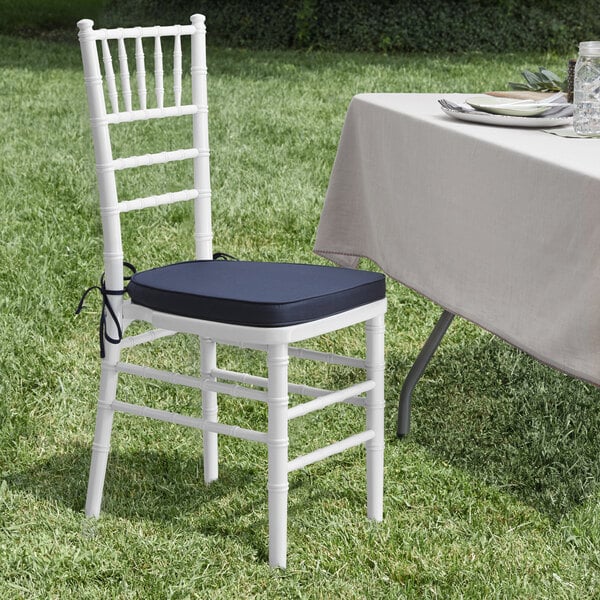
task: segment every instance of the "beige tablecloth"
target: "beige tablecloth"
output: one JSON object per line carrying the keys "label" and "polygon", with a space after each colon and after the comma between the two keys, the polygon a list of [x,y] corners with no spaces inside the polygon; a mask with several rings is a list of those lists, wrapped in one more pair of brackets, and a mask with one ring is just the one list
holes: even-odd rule
{"label": "beige tablecloth", "polygon": [[[458,121],[442,113],[437,103],[438,94],[365,94],[354,97],[347,114],[318,231],[315,252],[343,266],[356,266],[360,256],[374,260],[387,274],[453,312],[485,328],[542,361],[582,379],[600,384],[600,139],[565,139],[539,130],[493,126]],[[449,94],[445,97],[460,103],[466,95]]]}

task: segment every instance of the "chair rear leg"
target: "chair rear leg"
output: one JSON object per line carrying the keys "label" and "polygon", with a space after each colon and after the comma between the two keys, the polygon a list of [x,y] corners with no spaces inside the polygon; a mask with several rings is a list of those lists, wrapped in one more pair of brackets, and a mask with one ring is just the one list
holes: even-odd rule
{"label": "chair rear leg", "polygon": [[367,351],[367,377],[375,382],[375,387],[367,393],[366,420],[367,430],[374,430],[375,436],[366,442],[367,484],[367,518],[377,521],[381,521],[383,517],[384,446],[384,408],[385,404],[384,391],[384,319],[382,315],[372,319],[366,323]]}
{"label": "chair rear leg", "polygon": [[268,501],[269,523],[269,563],[271,567],[286,568],[287,541],[288,462],[288,349],[287,344],[269,345],[268,352],[268,432],[267,440],[268,450]]}
{"label": "chair rear leg", "polygon": [[[218,479],[218,436],[215,432],[203,431],[204,480],[206,484]],[[203,378],[207,377],[212,378],[211,372],[216,366],[216,342],[206,338],[201,338],[201,373]],[[202,395],[202,415],[205,420],[217,422],[218,418],[217,392],[203,390]]]}
{"label": "chair rear leg", "polygon": [[92,448],[92,456],[88,484],[85,512],[87,517],[98,517],[100,512],[102,497],[110,444],[114,411],[111,404],[116,397],[118,374],[114,366],[103,361],[101,374],[99,398],[97,410],[95,433]]}

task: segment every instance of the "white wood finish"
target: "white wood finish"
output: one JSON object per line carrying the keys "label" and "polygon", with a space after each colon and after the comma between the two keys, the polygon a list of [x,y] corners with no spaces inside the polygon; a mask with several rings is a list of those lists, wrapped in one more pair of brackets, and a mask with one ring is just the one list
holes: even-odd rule
{"label": "white wood finish", "polygon": [[268,378],[268,432],[267,436],[268,456],[268,485],[269,525],[269,562],[271,566],[286,568],[287,528],[287,498],[289,486],[288,481],[288,396],[287,389],[288,361],[287,344],[277,344],[269,346],[267,354]]}
{"label": "white wood finish", "polygon": [[[201,375],[203,379],[207,384],[202,391],[202,413],[206,420],[213,423],[218,421],[218,414],[217,393],[219,390],[209,387],[218,383],[213,373],[217,366],[216,343],[209,338],[200,338],[201,352]],[[208,432],[203,436],[204,466],[204,475],[205,483],[210,483],[218,478],[218,439],[216,433]],[[248,396],[241,392],[240,397],[246,397]]]}
{"label": "white wood finish", "polygon": [[122,362],[118,362],[115,366],[116,370],[121,373],[128,374],[173,384],[181,385],[202,390],[203,384],[202,378],[192,376],[154,368],[142,365]]}
{"label": "white wood finish", "polygon": [[112,63],[112,58],[107,40],[105,38],[102,42],[102,50],[106,81],[109,100],[110,100],[113,113],[119,113],[118,94],[116,84],[116,80]]}
{"label": "white wood finish", "polygon": [[143,333],[129,336],[123,339],[121,343],[121,348],[128,348],[147,343],[166,337],[175,335],[178,332],[158,329],[154,329]]}
{"label": "white wood finish", "polygon": [[191,37],[191,71],[192,103],[198,107],[198,111],[193,115],[193,137],[194,147],[199,150],[199,154],[194,160],[194,183],[198,193],[194,208],[195,216],[194,238],[195,242],[195,258],[200,259],[212,259],[212,232],[211,199],[209,155],[208,120],[207,77],[206,53],[204,16],[195,14],[190,18],[196,30]]}
{"label": "white wood finish", "polygon": [[[192,35],[197,33],[199,26],[194,25],[161,26],[143,27],[108,29],[99,29],[95,30],[91,29],[86,37],[93,40],[123,39],[132,38],[145,38],[166,37],[178,35]],[[84,19],[79,21],[78,25],[81,31],[80,22],[85,26],[88,22],[93,29],[93,21]],[[193,15],[200,17],[204,17],[201,15]]]}
{"label": "white wood finish", "polygon": [[383,517],[384,444],[384,370],[385,366],[384,351],[384,318],[382,314],[366,322],[367,346],[367,378],[375,382],[375,386],[367,392],[366,419],[366,429],[374,432],[374,437],[366,442],[367,482],[367,517],[373,520],[381,521]]}
{"label": "white wood finish", "polygon": [[324,408],[333,404],[342,402],[357,395],[372,389],[376,384],[369,380],[341,390],[322,395],[313,400],[296,406],[288,410],[288,419],[296,418]]}
{"label": "white wood finish", "polygon": [[141,36],[135,39],[136,77],[140,109],[144,111],[147,107],[147,93],[146,84],[145,61],[142,39]]}
{"label": "white wood finish", "polygon": [[164,102],[163,72],[163,58],[161,40],[161,36],[155,36],[154,61],[155,89],[157,108],[163,108]]}
{"label": "white wood finish", "polygon": [[192,417],[164,410],[137,405],[115,400],[113,403],[113,409],[126,414],[141,416],[153,419],[196,428],[206,431],[223,434],[242,439],[263,443],[267,443],[267,434],[258,431],[250,430],[239,427],[215,422],[211,422],[204,419]]}
{"label": "white wood finish", "polygon": [[193,105],[186,105],[177,107],[155,108],[146,108],[129,112],[114,113],[106,115],[106,120],[109,124],[129,122],[152,119],[195,114],[198,110],[198,107]]}
{"label": "white wood finish", "polygon": [[[246,385],[251,385],[264,387],[268,387],[268,378],[259,377],[243,373],[239,373],[227,370],[219,369],[213,369],[212,374],[214,377],[242,383]],[[295,383],[288,383],[288,393],[315,398],[328,395],[333,391],[312,386],[293,384]],[[340,401],[361,406],[365,406],[365,398],[357,396],[350,396]],[[289,353],[290,358],[292,353]]]}
{"label": "white wood finish", "polygon": [[302,455],[288,462],[288,473],[297,470],[315,462],[342,452],[353,447],[364,444],[375,437],[375,432],[371,430],[367,430],[344,439],[304,455]]}
{"label": "white wood finish", "polygon": [[[219,478],[218,435],[227,435],[268,445],[269,564],[274,567],[286,567],[288,473],[352,447],[365,443],[367,455],[367,513],[370,519],[381,520],[383,483],[383,316],[387,307],[385,299],[321,319],[293,326],[264,328],[234,325],[178,316],[131,304],[118,295],[107,297],[117,316],[117,323],[107,318],[107,333],[112,337],[138,319],[152,325],[155,329],[124,338],[119,344],[107,343],[102,369],[86,507],[86,515],[99,516],[114,413],[122,412],[203,430],[204,477],[207,484]],[[212,259],[212,237],[205,35],[204,16],[192,15],[190,26],[144,27],[93,30],[93,22],[84,19],[78,23],[97,173],[104,244],[105,285],[110,291],[123,289],[123,256],[120,215],[156,206],[194,200],[194,234],[196,259]],[[288,421],[339,402],[366,407],[366,426],[362,432],[289,461],[288,457]],[[111,125],[149,119],[177,117],[192,115],[193,148],[113,159],[110,132]],[[119,374],[143,377],[200,390],[202,395],[201,417],[180,414],[115,399]],[[121,361],[121,350],[160,339],[178,332],[197,335],[200,341],[199,376],[184,375]],[[114,173],[121,170],[161,164],[177,160],[192,161],[194,188],[120,201]],[[340,365],[362,371],[362,381],[338,391],[288,381],[289,357]],[[366,359],[294,347],[288,345],[359,323],[366,323]],[[255,431],[219,422],[217,400],[220,393],[266,403],[268,412],[267,432]],[[264,377],[217,368],[217,343],[265,351],[268,375]],[[169,106],[170,95],[164,92],[162,37],[173,37],[173,103]],[[190,81],[183,75],[182,36],[191,36],[191,105],[181,105],[184,85]],[[143,39],[153,45],[155,106],[149,106]],[[138,108],[134,108],[126,40],[134,39],[136,80]],[[108,41],[116,39],[120,86],[119,90]],[[288,394],[306,396],[313,399],[288,408]],[[101,48],[109,110],[105,102],[99,47]]]}
{"label": "white wood finish", "polygon": [[362,359],[340,355],[333,353],[329,353],[296,347],[290,347],[289,352],[290,356],[334,364],[347,366],[362,369],[366,369],[366,361]]}
{"label": "white wood finish", "polygon": [[174,68],[173,66],[174,81],[173,85],[175,106],[179,107],[181,105],[182,83],[182,60],[181,39],[181,35],[177,34],[175,37],[173,59]]}
{"label": "white wood finish", "polygon": [[132,95],[130,83],[127,53],[125,46],[124,38],[118,38],[118,49],[119,65],[121,84],[121,88],[126,111],[132,111]]}
{"label": "white wood finish", "polygon": [[137,198],[132,200],[120,202],[118,207],[120,213],[151,207],[176,203],[179,202],[194,199],[198,197],[198,191],[194,189],[195,190],[185,190],[142,198]]}
{"label": "white wood finish", "polygon": [[140,155],[116,159],[112,161],[112,164],[106,165],[98,165],[98,169],[111,169],[116,171],[144,166],[149,166],[190,159],[198,157],[201,151],[196,148],[183,149],[172,151],[165,151],[158,153]]}

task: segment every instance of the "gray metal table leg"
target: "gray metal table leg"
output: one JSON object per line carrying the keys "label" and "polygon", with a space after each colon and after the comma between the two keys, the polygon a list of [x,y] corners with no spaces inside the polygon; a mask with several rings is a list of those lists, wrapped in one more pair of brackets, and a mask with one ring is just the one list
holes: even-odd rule
{"label": "gray metal table leg", "polygon": [[419,354],[408,374],[403,385],[401,392],[398,410],[397,433],[397,437],[401,438],[406,436],[409,432],[410,426],[410,420],[411,398],[413,390],[422,375],[453,319],[455,315],[445,309]]}

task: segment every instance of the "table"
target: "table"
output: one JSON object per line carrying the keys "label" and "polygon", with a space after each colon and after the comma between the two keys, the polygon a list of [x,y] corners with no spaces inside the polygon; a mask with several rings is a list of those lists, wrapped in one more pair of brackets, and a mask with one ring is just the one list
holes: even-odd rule
{"label": "table", "polygon": [[[360,94],[353,98],[348,109],[318,229],[314,251],[342,266],[356,267],[361,256],[375,261],[388,275],[445,308],[443,315],[404,386],[414,386],[455,313],[495,334],[543,362],[576,377],[600,385],[600,139],[568,139],[533,129],[493,126],[459,121],[442,113],[437,103],[440,94]],[[399,434],[407,434],[410,391],[401,403],[405,414],[399,416]],[[447,98],[460,104],[466,94],[443,94]]]}

